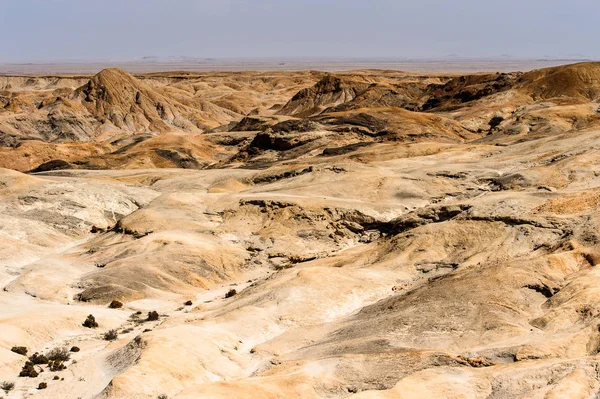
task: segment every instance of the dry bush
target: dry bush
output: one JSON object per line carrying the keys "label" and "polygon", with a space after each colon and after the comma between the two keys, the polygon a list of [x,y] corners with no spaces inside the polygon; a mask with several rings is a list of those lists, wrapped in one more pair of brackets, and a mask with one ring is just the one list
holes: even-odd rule
{"label": "dry bush", "polygon": [[7,393],[14,389],[15,384],[13,382],[5,381],[0,384],[0,389],[4,390]]}
{"label": "dry bush", "polygon": [[11,349],[11,351],[20,355],[25,356],[27,355],[28,350],[26,347],[20,346],[13,346]]}
{"label": "dry bush", "polygon": [[46,355],[47,359],[51,361],[63,361],[61,362],[68,361],[70,358],[70,354],[68,349],[64,347],[60,347],[62,348],[55,348],[49,351]]}

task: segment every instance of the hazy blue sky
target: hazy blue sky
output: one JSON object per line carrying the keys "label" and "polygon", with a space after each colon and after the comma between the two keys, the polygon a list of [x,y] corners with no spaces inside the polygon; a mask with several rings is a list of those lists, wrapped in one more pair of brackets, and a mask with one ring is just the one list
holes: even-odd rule
{"label": "hazy blue sky", "polygon": [[516,57],[569,56],[581,55],[600,59],[600,0],[281,0],[0,0],[0,62],[72,59],[130,59],[145,56],[236,57],[281,57],[302,56],[331,57],[440,57],[449,54],[486,57],[508,54]]}

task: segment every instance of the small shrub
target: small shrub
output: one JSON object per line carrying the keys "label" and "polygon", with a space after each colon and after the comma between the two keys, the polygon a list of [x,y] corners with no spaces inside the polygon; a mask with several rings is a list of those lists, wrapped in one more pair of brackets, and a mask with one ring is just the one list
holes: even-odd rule
{"label": "small shrub", "polygon": [[46,354],[46,357],[51,361],[63,361],[61,362],[67,361],[70,359],[70,355],[68,350],[64,347],[60,348],[55,348],[50,351]]}
{"label": "small shrub", "polygon": [[30,355],[29,359],[34,365],[47,364],[48,364],[49,360],[45,355],[41,354],[40,354],[36,352],[31,357]]}
{"label": "small shrub", "polygon": [[28,350],[26,347],[20,346],[15,346],[11,348],[11,351],[20,355],[25,356],[27,355]]}
{"label": "small shrub", "polygon": [[91,328],[96,328],[99,326],[94,316],[90,314],[86,319],[83,324],[84,327]]}
{"label": "small shrub", "polygon": [[505,119],[501,116],[495,116],[490,120],[489,124],[491,129],[493,129],[500,125],[504,120]]}
{"label": "small shrub", "polygon": [[145,329],[144,328],[143,333],[150,332],[153,330],[151,329]]}
{"label": "small shrub", "polygon": [[183,304],[186,306],[190,306],[194,303],[190,300],[187,301]]}
{"label": "small shrub", "polygon": [[60,380],[60,377],[57,375],[56,374],[53,378],[53,380]]}
{"label": "small shrub", "polygon": [[237,293],[236,289],[232,289],[228,291],[225,296],[226,300],[228,298],[230,298],[236,295]]}
{"label": "small shrub", "polygon": [[29,361],[27,361],[23,367],[19,375],[19,377],[26,377],[35,378],[40,374],[35,370],[34,363],[30,361]]}
{"label": "small shrub", "polygon": [[168,399],[168,396],[166,394],[162,394],[158,396],[157,399]]}
{"label": "small shrub", "polygon": [[64,364],[63,361],[55,360],[56,361],[51,361],[47,364],[49,365],[49,370],[52,372],[56,372],[64,370],[67,368]]}
{"label": "small shrub", "polygon": [[70,352],[71,352],[75,353],[80,351],[80,348],[76,346],[72,346],[74,347],[71,347]]}
{"label": "small shrub", "polygon": [[123,307],[123,303],[117,300],[113,300],[109,305],[109,308],[114,309],[122,308]]}
{"label": "small shrub", "polygon": [[104,340],[109,341],[113,341],[117,339],[118,338],[118,334],[117,330],[113,329],[110,330],[104,334]]}
{"label": "small shrub", "polygon": [[0,384],[0,388],[6,392],[7,393],[13,390],[15,385],[13,382],[5,381]]}
{"label": "small shrub", "polygon": [[587,319],[591,318],[595,316],[597,312],[595,310],[591,305],[587,304],[578,308],[577,310],[581,315],[582,318]]}
{"label": "small shrub", "polygon": [[122,334],[126,334],[132,332],[133,330],[133,328],[127,328],[121,331]]}
{"label": "small shrub", "polygon": [[42,390],[47,388],[47,383],[43,382],[42,382],[40,383],[39,384],[37,389],[39,390]]}
{"label": "small shrub", "polygon": [[159,319],[159,315],[158,312],[154,311],[152,311],[148,313],[147,321],[155,321]]}

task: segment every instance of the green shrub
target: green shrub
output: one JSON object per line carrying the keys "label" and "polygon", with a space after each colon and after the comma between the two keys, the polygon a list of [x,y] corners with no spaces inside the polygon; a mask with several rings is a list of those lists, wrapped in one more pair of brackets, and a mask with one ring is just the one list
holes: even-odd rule
{"label": "green shrub", "polygon": [[187,301],[183,304],[186,306],[190,306],[194,303],[190,300]]}
{"label": "green shrub", "polygon": [[42,382],[40,383],[39,384],[37,389],[39,390],[42,390],[47,388],[47,383],[43,382]]}
{"label": "green shrub", "polygon": [[147,321],[155,321],[159,319],[159,315],[158,312],[154,311],[152,311],[148,313]]}
{"label": "green shrub", "polygon": [[501,116],[495,116],[490,120],[489,124],[491,128],[492,129],[493,129],[500,125],[504,120],[505,119]]}
{"label": "green shrub", "polygon": [[56,372],[64,370],[67,368],[64,364],[63,361],[57,360],[53,360],[48,363],[49,366],[49,370],[52,372]]}
{"label": "green shrub", "polygon": [[23,367],[19,375],[19,377],[26,377],[35,378],[40,374],[35,370],[34,363],[30,361],[29,361],[27,361]]}
{"label": "green shrub", "polygon": [[58,380],[61,378],[57,375],[56,374],[53,378],[53,380]]}
{"label": "green shrub", "polygon": [[122,308],[123,307],[123,303],[117,300],[113,300],[109,305],[109,308],[114,309]]}
{"label": "green shrub", "polygon": [[104,334],[104,340],[109,341],[113,341],[117,339],[118,338],[118,334],[117,330],[113,329],[110,330]]}
{"label": "green shrub", "polygon": [[74,352],[75,353],[80,351],[80,348],[76,346],[72,346],[74,347],[71,347],[70,352]]}
{"label": "green shrub", "polygon": [[49,359],[44,355],[36,352],[31,357],[30,355],[29,359],[34,365],[47,364],[48,364]]}
{"label": "green shrub", "polygon": [[225,296],[226,300],[228,298],[230,298],[236,295],[237,294],[237,290],[236,289],[232,289],[228,291]]}
{"label": "green shrub", "polygon": [[84,327],[91,328],[96,328],[99,326],[94,316],[90,314],[86,319],[83,324]]}
{"label": "green shrub", "polygon": [[27,355],[28,350],[26,347],[20,346],[13,346],[11,349],[11,351],[20,355],[25,356]]}

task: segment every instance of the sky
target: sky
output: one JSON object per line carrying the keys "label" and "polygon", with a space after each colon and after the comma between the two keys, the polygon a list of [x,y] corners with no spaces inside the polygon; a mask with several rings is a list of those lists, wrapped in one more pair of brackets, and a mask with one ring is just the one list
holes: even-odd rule
{"label": "sky", "polygon": [[439,58],[451,55],[481,58],[507,56],[518,58],[571,57],[600,58],[600,0],[272,0],[0,0],[0,62],[23,62],[73,60],[131,60],[147,56],[166,57],[231,58],[291,57],[352,58]]}

